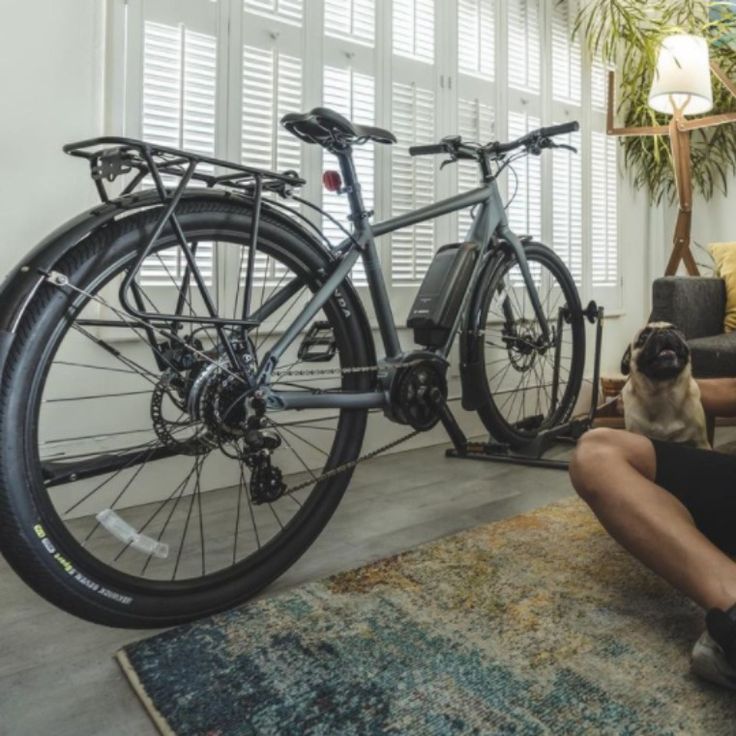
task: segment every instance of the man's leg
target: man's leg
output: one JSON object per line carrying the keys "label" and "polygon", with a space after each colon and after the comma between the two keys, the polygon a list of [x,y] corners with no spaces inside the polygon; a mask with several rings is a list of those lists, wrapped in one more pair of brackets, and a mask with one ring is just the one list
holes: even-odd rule
{"label": "man's leg", "polygon": [[573,456],[570,473],[575,490],[589,505],[609,533],[634,556],[705,609],[717,608],[727,610],[736,604],[736,564],[713,544],[697,529],[690,513],[675,496],[655,484],[656,462],[654,447],[649,440],[641,436],[619,430],[595,429],[583,435]]}

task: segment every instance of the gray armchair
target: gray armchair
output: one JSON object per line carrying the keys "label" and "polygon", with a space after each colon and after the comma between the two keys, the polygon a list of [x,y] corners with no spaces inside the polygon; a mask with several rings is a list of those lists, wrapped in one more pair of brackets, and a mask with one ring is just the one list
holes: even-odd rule
{"label": "gray armchair", "polygon": [[720,278],[700,277],[662,277],[653,282],[653,299],[652,320],[673,322],[685,335],[692,352],[693,373],[698,378],[736,376],[736,333],[723,333],[723,326],[726,298],[724,281]]}

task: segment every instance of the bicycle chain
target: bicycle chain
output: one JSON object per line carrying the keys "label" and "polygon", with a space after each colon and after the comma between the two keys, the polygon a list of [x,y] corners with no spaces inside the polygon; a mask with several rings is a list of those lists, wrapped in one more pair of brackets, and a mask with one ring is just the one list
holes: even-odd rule
{"label": "bicycle chain", "polygon": [[414,430],[406,435],[350,461],[328,471],[319,476],[292,487],[287,488],[282,495],[290,495],[303,489],[352,469],[360,463],[369,460],[386,451],[393,448],[419,434],[421,430]]}

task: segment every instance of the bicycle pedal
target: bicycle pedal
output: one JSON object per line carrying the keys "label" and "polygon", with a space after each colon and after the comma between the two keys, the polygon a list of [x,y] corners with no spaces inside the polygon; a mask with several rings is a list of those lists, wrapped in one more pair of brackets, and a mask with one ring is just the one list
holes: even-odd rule
{"label": "bicycle pedal", "polygon": [[329,362],[333,358],[337,351],[337,345],[331,325],[326,321],[317,321],[312,324],[303,339],[298,350],[298,358],[305,362]]}

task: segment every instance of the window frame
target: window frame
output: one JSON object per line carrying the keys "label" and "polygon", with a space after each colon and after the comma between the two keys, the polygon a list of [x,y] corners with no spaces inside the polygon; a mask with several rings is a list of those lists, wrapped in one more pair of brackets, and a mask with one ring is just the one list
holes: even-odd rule
{"label": "window frame", "polygon": [[[300,28],[257,13],[248,15],[248,36],[255,32],[280,33],[282,28],[292,43],[299,43],[298,54],[303,60],[303,103],[305,110],[322,103],[322,69],[340,59],[364,73],[372,64],[375,82],[375,123],[391,129],[391,92],[394,79],[407,80],[414,62],[394,56],[392,32],[393,3],[389,0],[376,0],[374,46],[328,35],[323,28],[324,0],[307,0]],[[136,25],[143,17],[143,0],[111,0],[108,31],[106,83],[113,93],[107,96],[106,123],[109,130],[132,135],[139,129],[140,104],[136,104],[135,86],[142,77],[141,62],[142,33],[136,38]],[[218,41],[217,119],[216,156],[240,160],[242,45],[247,42],[243,30],[244,0],[190,0],[197,5],[216,6]],[[582,211],[583,215],[581,299],[595,298],[611,313],[622,313],[621,210],[618,206],[616,226],[617,239],[618,281],[613,287],[593,287],[590,259],[592,254],[590,197],[591,169],[591,130],[605,132],[605,113],[593,108],[591,97],[591,59],[583,49],[581,80],[582,100],[575,113],[581,124]],[[462,83],[457,50],[458,0],[435,0],[434,39],[435,64],[425,74],[435,93],[435,129],[437,138],[457,130]],[[495,138],[507,139],[509,109],[530,108],[522,92],[509,87],[507,66],[508,3],[495,0],[494,81],[478,81],[477,89],[487,89],[495,123]],[[539,0],[540,70],[540,95],[533,101],[543,125],[570,118],[574,106],[552,100],[551,43],[551,17],[554,0]],[[374,144],[374,222],[391,217],[391,146]],[[419,284],[396,285],[391,282],[391,236],[384,236],[376,242],[397,325],[403,325]],[[317,204],[322,204],[321,171],[333,167],[334,160],[319,147],[304,145],[302,153],[302,175],[308,182],[301,195]],[[541,156],[541,232],[532,235],[552,246],[552,155]],[[458,167],[448,166],[440,173],[438,156],[435,177],[435,201],[457,192]],[[457,240],[457,213],[435,220],[435,248]],[[617,201],[621,203],[622,185],[620,158],[617,150],[616,181]],[[356,286],[372,319],[372,310],[366,286]],[[319,225],[321,217],[307,208],[302,213]],[[191,5],[187,0],[174,0],[179,6]]]}

